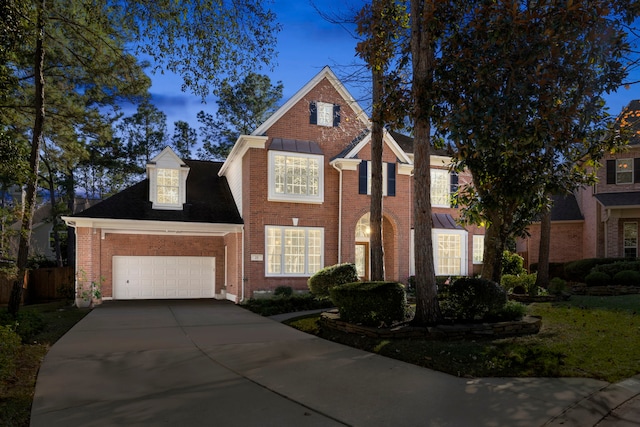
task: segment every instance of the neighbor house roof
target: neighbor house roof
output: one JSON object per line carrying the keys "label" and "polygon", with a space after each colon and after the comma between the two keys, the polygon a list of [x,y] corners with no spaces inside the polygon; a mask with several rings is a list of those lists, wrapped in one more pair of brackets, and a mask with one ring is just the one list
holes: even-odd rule
{"label": "neighbor house roof", "polygon": [[617,124],[624,129],[629,131],[628,137],[629,137],[629,145],[640,145],[640,100],[633,100],[623,109],[618,118]]}
{"label": "neighbor house roof", "polygon": [[[410,136],[402,134],[396,131],[389,131],[389,132],[393,138],[402,149],[406,153],[413,154],[414,150],[414,138]],[[431,155],[446,156],[451,156],[450,147],[448,145],[444,147],[436,149],[432,145],[431,150]]]}
{"label": "neighbor house roof", "polygon": [[160,221],[194,222],[203,223],[239,224],[243,222],[235,203],[225,177],[219,177],[218,172],[223,163],[197,160],[183,160],[190,170],[186,183],[186,202],[182,210],[170,210],[152,209],[152,204],[149,200],[149,180],[146,179],[120,192],[90,208],[74,216],[76,217]]}
{"label": "neighbor house roof", "polygon": [[609,208],[619,207],[626,208],[636,207],[640,206],[640,192],[618,192],[616,193],[602,193],[594,195],[596,198],[604,207]]}
{"label": "neighbor house roof", "polygon": [[551,211],[551,221],[560,221],[583,220],[583,216],[576,199],[572,193],[567,195],[556,195],[552,196],[553,204]]}

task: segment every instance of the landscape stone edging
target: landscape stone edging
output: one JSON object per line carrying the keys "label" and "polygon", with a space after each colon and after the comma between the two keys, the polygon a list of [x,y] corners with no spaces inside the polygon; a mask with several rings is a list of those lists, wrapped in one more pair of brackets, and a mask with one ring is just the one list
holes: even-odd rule
{"label": "landscape stone edging", "polygon": [[491,323],[478,323],[441,325],[426,327],[418,327],[405,324],[389,328],[378,328],[348,323],[340,320],[340,315],[336,310],[321,313],[319,322],[321,328],[327,328],[343,332],[363,335],[373,338],[387,339],[418,338],[433,340],[457,340],[487,338],[493,339],[497,338],[537,334],[542,326],[541,316],[525,316],[522,320]]}

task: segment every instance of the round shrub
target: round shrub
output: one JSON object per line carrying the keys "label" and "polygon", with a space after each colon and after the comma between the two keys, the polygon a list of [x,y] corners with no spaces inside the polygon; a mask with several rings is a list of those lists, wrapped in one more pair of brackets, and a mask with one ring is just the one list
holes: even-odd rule
{"label": "round shrub", "polygon": [[558,277],[554,277],[550,282],[548,286],[548,290],[550,294],[555,295],[559,295],[563,293],[566,289],[567,285],[566,281],[563,279]]}
{"label": "round shrub", "polygon": [[527,308],[524,304],[514,301],[508,300],[504,306],[497,310],[490,316],[494,319],[498,321],[514,321],[522,319],[526,313]]}
{"label": "round shrub", "polygon": [[593,271],[587,275],[584,280],[587,286],[604,286],[609,285],[611,281],[611,277],[607,274],[603,272],[597,271]]}
{"label": "round shrub", "polygon": [[497,313],[507,302],[507,295],[504,289],[497,283],[486,279],[478,278],[460,278],[450,288],[446,307],[443,307],[443,312],[448,316],[456,319],[465,321],[478,320]]}
{"label": "round shrub", "polygon": [[332,287],[330,291],[331,299],[339,310],[341,319],[347,322],[369,326],[379,326],[383,324],[388,326],[395,322],[404,320],[406,311],[406,295],[404,285],[396,282],[355,282]]}
{"label": "round shrub", "polygon": [[344,263],[326,267],[320,270],[308,279],[308,286],[311,293],[318,298],[328,298],[330,294],[330,289],[338,285],[349,283],[358,282],[359,280],[355,264],[349,263]]}
{"label": "round shrub", "polygon": [[633,270],[625,270],[623,271],[617,272],[613,278],[613,284],[625,286],[640,286],[640,272]]}
{"label": "round shrub", "polygon": [[502,274],[517,275],[527,273],[523,266],[524,264],[524,259],[519,255],[515,253],[508,251],[504,251],[502,255],[502,262],[501,260],[502,267]]}
{"label": "round shrub", "polygon": [[274,292],[274,296],[286,297],[290,297],[293,295],[293,291],[292,287],[288,286],[279,286],[275,288]]}
{"label": "round shrub", "polygon": [[616,262],[625,260],[618,258],[590,258],[570,262],[565,265],[565,274],[568,280],[579,282],[586,282],[586,277],[594,267],[606,264],[610,264]]}

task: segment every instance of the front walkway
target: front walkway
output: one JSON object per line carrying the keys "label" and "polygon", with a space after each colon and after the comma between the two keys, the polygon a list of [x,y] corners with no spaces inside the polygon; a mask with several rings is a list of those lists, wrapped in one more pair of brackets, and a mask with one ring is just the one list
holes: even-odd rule
{"label": "front walkway", "polygon": [[[609,385],[601,381],[586,379],[501,378],[463,379],[357,350],[308,335],[224,301],[179,301],[107,302],[95,309],[56,343],[47,355],[39,373],[32,412],[32,427],[189,425],[194,426],[321,426],[342,425],[365,426],[541,426],[548,423],[566,426],[592,426],[603,417],[600,413],[616,399],[601,399],[601,391]],[[588,406],[587,396],[597,403]]]}

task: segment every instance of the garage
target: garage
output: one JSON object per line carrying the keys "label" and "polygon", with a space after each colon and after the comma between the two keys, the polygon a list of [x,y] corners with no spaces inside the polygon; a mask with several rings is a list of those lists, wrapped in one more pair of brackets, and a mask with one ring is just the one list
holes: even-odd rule
{"label": "garage", "polygon": [[165,256],[114,256],[112,260],[113,272],[113,298],[118,300],[139,299],[180,299],[213,298],[215,294],[215,257]]}

